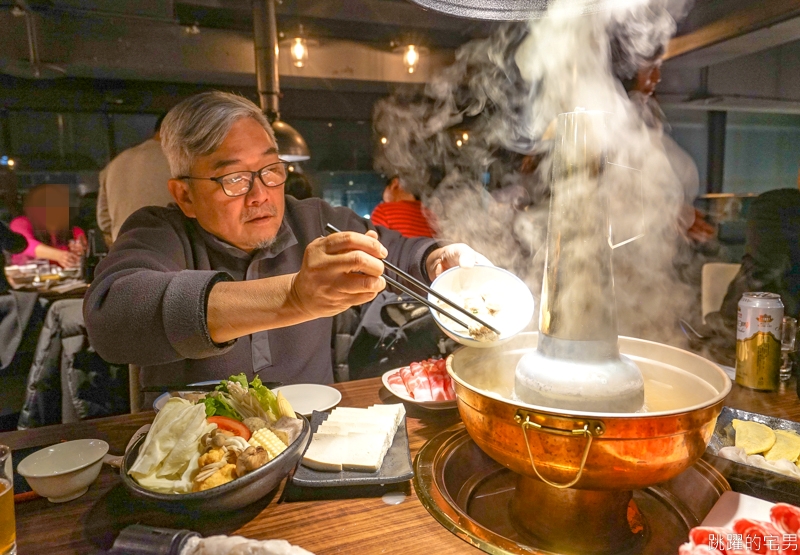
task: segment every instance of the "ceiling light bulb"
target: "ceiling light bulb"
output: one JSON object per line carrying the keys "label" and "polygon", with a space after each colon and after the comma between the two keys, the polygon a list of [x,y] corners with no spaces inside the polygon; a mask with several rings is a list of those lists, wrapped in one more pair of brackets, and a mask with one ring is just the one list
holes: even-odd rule
{"label": "ceiling light bulb", "polygon": [[388,140],[386,137],[381,137],[380,141],[383,145],[387,144]]}
{"label": "ceiling light bulb", "polygon": [[290,51],[293,65],[297,67],[303,67],[306,65],[308,58],[308,48],[306,39],[301,37],[295,37],[292,42]]}
{"label": "ceiling light bulb", "polygon": [[468,141],[469,139],[469,134],[466,132],[465,131],[462,135],[463,142],[464,141]]}
{"label": "ceiling light bulb", "polygon": [[404,65],[409,73],[414,73],[417,66],[420,58],[419,53],[415,45],[408,45],[406,48],[403,59],[404,61]]}
{"label": "ceiling light bulb", "polygon": [[456,142],[456,145],[460,148],[463,144],[462,140],[460,139],[459,138]]}

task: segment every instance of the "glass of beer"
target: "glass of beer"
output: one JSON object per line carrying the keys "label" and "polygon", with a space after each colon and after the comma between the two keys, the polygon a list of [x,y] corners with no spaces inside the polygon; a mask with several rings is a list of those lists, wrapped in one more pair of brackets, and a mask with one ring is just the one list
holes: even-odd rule
{"label": "glass of beer", "polygon": [[780,377],[781,381],[789,380],[792,374],[793,361],[791,360],[791,356],[796,350],[797,320],[791,317],[785,316],[782,321],[782,335],[781,346],[782,362],[780,370]]}
{"label": "glass of beer", "polygon": [[0,555],[16,555],[16,534],[14,508],[13,479],[12,475],[11,454],[11,449],[4,445],[0,445]]}

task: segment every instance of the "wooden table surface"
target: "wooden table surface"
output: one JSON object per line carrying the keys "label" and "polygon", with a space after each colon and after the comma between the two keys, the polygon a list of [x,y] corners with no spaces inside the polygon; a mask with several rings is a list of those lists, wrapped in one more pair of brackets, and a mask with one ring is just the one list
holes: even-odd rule
{"label": "wooden table surface", "polygon": [[[132,523],[173,528],[189,528],[204,534],[238,534],[257,539],[282,538],[320,555],[340,553],[367,554],[379,553],[412,555],[481,553],[438,524],[421,504],[409,482],[397,487],[407,495],[401,504],[389,505],[378,496],[343,499],[306,498],[309,494],[325,495],[326,491],[290,488],[289,500],[280,501],[280,492],[224,518],[192,519],[144,508],[128,496],[115,471],[104,465],[99,479],[82,498],[59,506],[41,498],[16,504],[17,537],[19,554],[93,553],[109,548],[119,530]],[[18,432],[0,434],[0,443],[19,449],[49,445],[65,439],[98,438],[109,442],[111,454],[121,454],[133,433],[141,426],[152,421],[154,413],[146,412]],[[755,392],[735,386],[725,404],[737,408],[800,421],[800,405],[793,380],[774,393]],[[460,421],[456,410],[426,411],[407,403],[407,426],[412,457],[433,436]],[[340,406],[366,407],[370,404],[400,402],[375,379],[336,384],[343,396]]]}

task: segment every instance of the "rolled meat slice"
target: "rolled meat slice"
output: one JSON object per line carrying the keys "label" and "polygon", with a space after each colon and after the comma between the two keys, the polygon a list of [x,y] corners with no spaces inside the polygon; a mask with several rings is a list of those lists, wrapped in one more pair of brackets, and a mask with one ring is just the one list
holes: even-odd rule
{"label": "rolled meat slice", "polygon": [[428,376],[432,398],[433,401],[444,401],[448,400],[447,389],[445,377],[438,373],[432,372]]}
{"label": "rolled meat slice", "polygon": [[741,535],[744,548],[757,555],[780,555],[783,534],[774,527],[771,523],[746,519],[738,519],[733,526],[734,532]]}
{"label": "rolled meat slice", "polygon": [[410,394],[411,390],[409,385],[412,379],[413,375],[410,366],[405,366],[407,367],[402,367],[399,371],[400,376],[406,388],[406,391]]}
{"label": "rolled meat slice", "polygon": [[387,377],[387,382],[393,392],[398,393],[405,396],[409,393],[402,378],[399,371],[392,374]]}
{"label": "rolled meat slice", "polygon": [[435,360],[431,359],[432,368],[429,368],[429,372],[434,372],[442,376],[444,383],[445,396],[443,400],[455,400],[455,392],[452,380],[446,369],[446,363],[444,359]]}
{"label": "rolled meat slice", "polygon": [[406,386],[410,393],[416,401],[433,401],[429,380],[421,363],[413,363],[409,366],[411,373],[411,379],[406,382]]}
{"label": "rolled meat slice", "polygon": [[774,526],[785,534],[796,534],[800,533],[800,508],[784,503],[777,503],[772,508],[770,512],[771,521]]}

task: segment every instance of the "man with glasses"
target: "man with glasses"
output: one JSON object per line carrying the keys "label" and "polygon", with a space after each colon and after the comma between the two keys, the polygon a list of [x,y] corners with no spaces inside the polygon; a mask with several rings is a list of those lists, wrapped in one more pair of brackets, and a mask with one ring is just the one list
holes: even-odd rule
{"label": "man with glasses", "polygon": [[[162,125],[162,145],[173,175],[168,187],[178,206],[144,208],[133,214],[123,226],[111,252],[98,267],[83,309],[91,343],[106,361],[140,365],[143,387],[223,378],[241,372],[284,383],[332,383],[331,346],[331,318],[349,307],[370,301],[385,287],[383,257],[426,283],[449,267],[488,261],[464,244],[441,246],[429,238],[406,239],[394,232],[373,226],[347,208],[334,208],[319,199],[298,200],[283,195],[287,169],[280,159],[271,127],[257,106],[240,96],[212,91],[191,97],[170,110]],[[323,237],[327,222],[345,232]]]}

